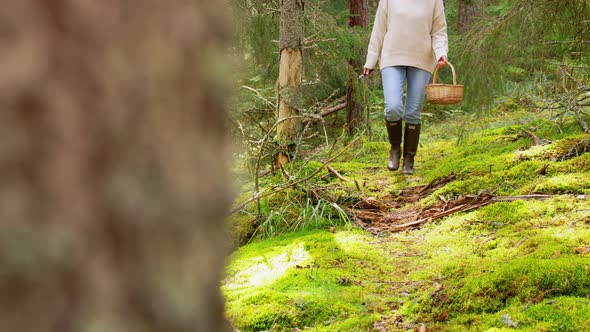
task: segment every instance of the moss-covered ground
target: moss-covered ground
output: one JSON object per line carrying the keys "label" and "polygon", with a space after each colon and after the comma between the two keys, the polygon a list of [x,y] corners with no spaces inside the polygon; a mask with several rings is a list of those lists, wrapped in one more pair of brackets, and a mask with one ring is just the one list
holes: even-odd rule
{"label": "moss-covered ground", "polygon": [[[359,191],[355,184],[333,179],[342,192],[378,199],[397,193],[399,189],[426,183],[454,172],[457,178],[414,204],[423,208],[460,195],[486,193],[501,196],[539,194],[555,195],[547,200],[522,200],[495,203],[428,223],[420,229],[397,233],[370,234],[350,224],[295,232],[251,242],[237,249],[230,258],[222,288],[227,300],[226,314],[238,331],[406,331],[424,324],[432,331],[590,331],[590,201],[582,195],[590,195],[590,152],[564,160],[559,159],[585,137],[575,122],[565,125],[561,132],[545,120],[544,114],[519,107],[509,108],[499,106],[485,116],[456,116],[452,119],[429,121],[425,124],[414,176],[407,177],[387,171],[384,166],[388,150],[384,132],[376,122],[372,141],[365,140],[331,165],[345,176],[361,184]],[[534,147],[530,138],[511,139],[530,127],[536,127],[535,135],[552,143]],[[320,218],[328,218],[328,214],[314,214]]]}

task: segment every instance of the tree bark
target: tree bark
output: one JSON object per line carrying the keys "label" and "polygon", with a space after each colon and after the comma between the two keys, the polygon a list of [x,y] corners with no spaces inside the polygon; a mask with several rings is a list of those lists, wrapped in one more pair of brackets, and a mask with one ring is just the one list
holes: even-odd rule
{"label": "tree bark", "polygon": [[[363,102],[358,96],[357,90],[358,86],[356,74],[356,70],[361,69],[364,56],[364,51],[361,49],[352,53],[358,55],[349,60],[349,63],[352,69],[352,72],[349,78],[347,89],[347,96],[346,100],[347,104],[347,117],[346,121],[349,134],[351,134],[362,124]],[[354,27],[367,28],[369,24],[368,0],[349,0],[349,26]]]}
{"label": "tree bark", "polygon": [[280,60],[279,77],[277,86],[278,106],[278,112],[277,139],[279,146],[279,151],[276,158],[276,163],[278,167],[284,165],[289,161],[292,150],[294,146],[294,142],[301,125],[301,119],[297,117],[299,113],[298,106],[301,99],[301,88],[303,68],[302,63],[303,54],[302,49],[304,34],[304,0],[283,0],[281,11],[280,44]]}
{"label": "tree bark", "polygon": [[357,26],[363,28],[367,28],[369,24],[369,20],[368,1],[366,0],[349,0],[349,27],[355,27]]}
{"label": "tree bark", "polygon": [[0,42],[0,132],[3,136],[0,152],[1,177],[0,198],[0,330],[32,332],[117,331],[231,331],[223,316],[223,306],[219,287],[227,249],[222,222],[230,201],[224,166],[224,86],[213,79],[222,76],[208,61],[221,54],[216,47],[227,34],[222,13],[226,10],[222,1],[144,0],[83,1],[65,0],[4,0],[0,14],[2,38]]}
{"label": "tree bark", "polygon": [[458,17],[457,26],[458,34],[462,34],[468,31],[473,23],[474,18],[481,15],[483,10],[485,9],[485,0],[458,0]]}

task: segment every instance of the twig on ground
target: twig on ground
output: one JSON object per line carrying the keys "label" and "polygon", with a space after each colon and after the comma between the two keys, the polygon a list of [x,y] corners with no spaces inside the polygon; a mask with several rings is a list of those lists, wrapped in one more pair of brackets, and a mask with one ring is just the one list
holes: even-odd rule
{"label": "twig on ground", "polygon": [[353,181],[343,176],[331,166],[330,165],[326,165],[326,168],[337,177],[341,180],[345,182],[347,182],[352,183]]}
{"label": "twig on ground", "polygon": [[419,191],[420,196],[421,195],[425,193],[430,189],[436,188],[440,187],[440,186],[452,181],[456,178],[456,174],[453,172],[448,175],[449,176],[436,178],[429,183]]}
{"label": "twig on ground", "polygon": [[530,130],[524,129],[523,128],[522,132],[515,136],[503,136],[498,138],[498,140],[506,140],[510,142],[515,142],[522,138],[529,137],[533,142],[533,146],[542,145],[546,144],[551,143],[551,141],[546,139],[541,139],[534,134],[533,131],[537,128],[531,128]]}
{"label": "twig on ground", "polygon": [[577,143],[571,148],[569,149],[567,153],[563,155],[558,158],[558,161],[563,161],[568,160],[581,155],[582,154],[588,152],[590,152],[590,138],[585,138]]}
{"label": "twig on ground", "polygon": [[524,236],[515,246],[515,248],[517,248],[525,242],[528,238],[528,236]]}
{"label": "twig on ground", "polygon": [[[546,200],[556,196],[552,195],[544,195],[540,194],[516,196],[496,196],[487,194],[479,196],[465,196],[461,197],[456,200],[439,204],[415,213],[415,217],[406,215],[399,217],[393,219],[393,222],[403,220],[414,220],[409,222],[398,224],[392,224],[387,220],[392,220],[392,218],[386,216],[387,213],[380,209],[375,211],[358,209],[352,211],[356,215],[368,221],[372,225],[368,230],[373,231],[377,230],[379,231],[388,230],[394,232],[402,231],[411,229],[458,212],[464,212],[474,210],[496,202],[507,202],[521,200]],[[576,195],[575,199],[587,199],[587,195]]]}
{"label": "twig on ground", "polygon": [[538,137],[532,132],[528,130],[524,129],[523,130],[524,134],[529,137],[533,140],[533,146],[540,145],[540,141]]}

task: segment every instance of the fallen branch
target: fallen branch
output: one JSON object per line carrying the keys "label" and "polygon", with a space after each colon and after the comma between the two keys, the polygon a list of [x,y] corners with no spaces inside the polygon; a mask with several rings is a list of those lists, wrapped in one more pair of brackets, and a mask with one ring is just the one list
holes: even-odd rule
{"label": "fallen branch", "polygon": [[528,130],[524,129],[523,130],[524,134],[529,137],[533,140],[533,144],[534,146],[539,145],[541,144],[539,138],[532,132]]}
{"label": "fallen branch", "polygon": [[448,175],[449,176],[436,178],[429,183],[424,187],[420,189],[419,193],[421,196],[431,189],[435,189],[435,190],[448,183],[452,181],[456,178],[456,174],[453,172]]}
{"label": "fallen branch", "polygon": [[558,158],[558,161],[563,161],[571,159],[575,157],[577,157],[586,152],[590,152],[590,138],[585,138],[580,141],[573,146],[573,147],[569,149],[567,153],[563,155]]}
{"label": "fallen branch", "polygon": [[575,115],[577,121],[582,128],[585,134],[586,133],[590,133],[590,129],[588,125],[580,113],[581,112],[576,112]]}
{"label": "fallen branch", "polygon": [[349,183],[353,182],[353,181],[343,176],[337,171],[332,167],[330,165],[326,165],[326,168],[337,177],[341,180],[345,182],[349,182]]}
{"label": "fallen branch", "polygon": [[339,104],[347,99],[347,96],[345,95],[342,96],[336,99],[331,102],[332,105]]}
{"label": "fallen branch", "polygon": [[551,143],[551,141],[544,139],[540,139],[534,134],[532,130],[523,129],[522,132],[515,136],[503,136],[498,138],[498,140],[506,140],[512,143],[517,141],[522,138],[529,137],[533,142],[533,146],[546,144]]}
{"label": "fallen branch", "polygon": [[[507,196],[494,196],[490,195],[476,196],[468,196],[460,198],[456,201],[463,202],[470,200],[472,201],[456,206],[453,208],[431,216],[414,221],[394,226],[391,231],[401,231],[427,223],[447,216],[459,212],[463,212],[478,209],[492,203],[499,202],[508,202],[520,200],[546,200],[555,196],[551,195],[533,194],[535,195]],[[574,198],[581,199],[587,199],[587,195],[578,195]],[[432,208],[425,211],[428,212],[432,210]]]}
{"label": "fallen branch", "polygon": [[539,194],[534,194],[530,195],[508,196],[495,196],[492,198],[492,202],[510,202],[520,200],[546,200],[551,198],[555,196],[553,195]]}
{"label": "fallen branch", "polygon": [[443,218],[454,213],[466,211],[479,208],[491,203],[490,196],[483,196],[482,202],[477,204],[463,204],[442,212],[429,217],[423,218],[415,221],[393,226],[394,227],[390,230],[395,232],[400,231],[418,226],[435,220]]}
{"label": "fallen branch", "polygon": [[[259,148],[260,150],[258,154],[255,166],[255,176],[254,195],[256,196],[259,191],[259,179],[258,175],[260,171],[261,162],[263,153],[262,152],[265,145],[270,138],[272,134],[279,124],[285,121],[296,118],[304,118],[302,119],[311,118],[318,118],[318,115],[305,115],[301,116],[297,115],[295,116],[287,117],[279,120],[270,128],[261,141],[260,147]],[[320,120],[323,121],[323,118],[319,117]],[[231,212],[230,215],[234,213],[236,212]],[[259,204],[259,211],[260,209],[260,202]],[[331,148],[333,149],[335,145]]]}
{"label": "fallen branch", "polygon": [[[388,213],[389,209],[365,209],[361,207],[353,210],[347,210],[347,213],[363,220],[370,227],[362,227],[374,233],[386,230],[394,232],[402,231],[414,228],[438,219],[440,219],[459,212],[464,212],[474,210],[496,202],[508,202],[522,200],[546,200],[555,197],[555,195],[549,195],[539,194],[515,196],[496,196],[487,194],[479,196],[463,196],[453,201],[445,201],[441,203],[419,211],[396,210]],[[575,199],[587,199],[587,195],[576,195]],[[405,220],[413,220],[408,222],[398,223]]]}
{"label": "fallen branch", "polygon": [[[321,164],[322,165],[308,176],[302,179],[292,182],[287,183],[281,187],[271,191],[264,193],[258,193],[249,199],[230,210],[229,215],[231,215],[239,211],[245,207],[249,204],[262,198],[270,196],[283,191],[296,185],[304,182],[309,180],[315,176],[326,166],[335,159],[339,157],[351,147],[358,142],[358,141],[363,135],[359,135],[340,151],[335,155],[329,158]],[[332,147],[332,151],[337,143],[337,140]]]}
{"label": "fallen branch", "polygon": [[480,243],[479,243],[478,247],[480,247],[491,241],[496,240],[496,237],[492,237],[488,238],[484,240]]}
{"label": "fallen branch", "polygon": [[324,117],[328,115],[346,108],[347,104],[346,102],[339,104],[329,108],[324,109],[320,112],[320,116]]}
{"label": "fallen branch", "polygon": [[524,236],[515,246],[514,248],[517,248],[523,244],[528,238],[528,236]]}

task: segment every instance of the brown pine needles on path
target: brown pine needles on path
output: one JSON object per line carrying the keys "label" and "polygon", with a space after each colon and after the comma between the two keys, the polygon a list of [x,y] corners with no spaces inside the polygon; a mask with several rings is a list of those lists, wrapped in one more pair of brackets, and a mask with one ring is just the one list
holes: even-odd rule
{"label": "brown pine needles on path", "polygon": [[[359,200],[345,209],[356,225],[374,234],[385,232],[397,232],[415,229],[435,220],[460,212],[464,212],[474,210],[496,202],[507,202],[521,200],[548,200],[556,195],[537,194],[514,196],[498,196],[490,194],[472,195],[462,195],[453,199],[440,198],[441,202],[425,208],[420,207],[417,202],[457,178],[456,174],[452,173],[447,176],[437,178],[427,184],[399,189],[400,196],[385,195],[381,200],[369,198]],[[587,195],[577,195],[576,199],[587,199]]]}

